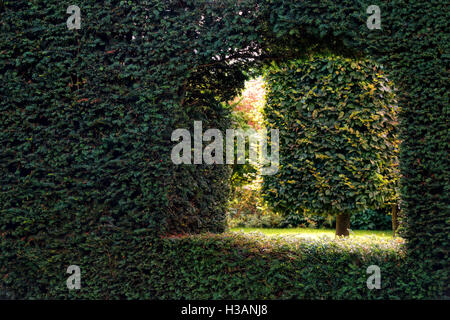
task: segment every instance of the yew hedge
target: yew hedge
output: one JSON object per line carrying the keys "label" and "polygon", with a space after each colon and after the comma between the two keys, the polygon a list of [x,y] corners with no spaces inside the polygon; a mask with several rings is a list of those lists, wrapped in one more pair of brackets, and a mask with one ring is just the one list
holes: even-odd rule
{"label": "yew hedge", "polygon": [[[422,297],[443,297],[448,295],[448,192],[449,12],[445,3],[439,0],[421,1],[394,0],[379,3],[382,18],[381,30],[369,30],[366,25],[368,1],[276,0],[211,0],[98,1],[78,0],[82,18],[80,30],[68,30],[66,24],[69,1],[51,0],[2,0],[0,6],[0,284],[18,297],[60,297],[52,288],[60,286],[68,265],[81,261],[84,266],[99,266],[97,280],[84,282],[90,297],[125,297],[140,279],[126,275],[124,266],[144,258],[145,238],[170,233],[213,231],[220,232],[224,229],[229,170],[223,166],[173,166],[170,160],[170,134],[174,129],[192,126],[194,120],[202,120],[205,127],[225,128],[227,115],[219,102],[231,100],[244,85],[246,69],[275,60],[286,60],[325,51],[352,56],[366,56],[383,65],[398,89],[403,144],[400,156],[403,207],[407,222],[406,234],[408,260],[424,262],[415,266],[416,274],[427,278],[421,284]],[[101,263],[109,259],[112,250],[126,254],[122,260],[108,260],[108,269]],[[150,260],[137,273],[144,274],[152,271]],[[232,258],[243,263],[237,249]],[[113,238],[110,247],[101,245]],[[104,296],[105,289],[114,293]],[[316,289],[325,283],[317,282]]]}

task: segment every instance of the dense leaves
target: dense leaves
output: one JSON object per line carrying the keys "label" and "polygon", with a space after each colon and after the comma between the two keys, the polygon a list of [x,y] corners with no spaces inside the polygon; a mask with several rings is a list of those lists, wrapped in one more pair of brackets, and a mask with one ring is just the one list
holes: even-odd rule
{"label": "dense leaves", "polygon": [[[2,0],[0,7],[0,286],[18,297],[65,297],[69,294],[64,284],[66,266],[78,263],[95,275],[84,286],[88,297],[131,297],[126,293],[134,289],[132,297],[149,297],[146,285],[134,290],[139,279],[159,263],[143,249],[150,246],[143,237],[162,233],[214,231],[223,231],[229,172],[224,166],[173,166],[170,160],[170,134],[176,128],[192,126],[194,120],[204,120],[204,127],[226,127],[226,113],[219,102],[230,101],[243,86],[246,77],[242,70],[262,63],[299,57],[308,53],[328,51],[351,55],[368,56],[384,66],[398,89],[403,144],[400,157],[403,209],[406,215],[408,257],[424,263],[414,265],[422,278],[412,277],[410,289],[423,288],[421,297],[443,297],[448,282],[449,213],[448,208],[448,133],[449,12],[445,2],[439,0],[421,1],[396,0],[381,3],[382,30],[368,30],[366,25],[368,1],[268,0],[166,0],[162,1],[78,0],[82,18],[80,30],[66,30],[68,0]],[[325,282],[319,280],[304,290],[319,297]],[[198,284],[191,272],[200,269],[188,269],[183,287]],[[237,248],[233,253],[233,261],[245,263]],[[273,282],[278,273],[258,274]],[[178,258],[181,247],[174,247],[171,263]],[[153,277],[162,282],[167,278]]]}
{"label": "dense leaves", "polygon": [[[261,234],[234,234],[173,237],[160,240],[132,235],[124,237],[113,234],[102,238],[86,237],[86,247],[94,247],[98,253],[97,259],[92,259],[82,254],[71,257],[82,269],[82,290],[66,290],[64,272],[58,272],[59,260],[54,260],[54,264],[40,274],[41,283],[50,283],[50,286],[22,286],[16,292],[16,297],[36,298],[123,299],[309,299],[392,299],[420,297],[423,292],[419,284],[410,284],[411,273],[407,270],[403,241],[369,239],[355,240],[350,239],[333,241],[328,238],[313,240],[286,238],[270,238]],[[381,269],[382,288],[378,290],[368,290],[366,282],[368,277],[366,270],[369,265],[378,265]],[[10,294],[0,288],[0,296]],[[128,246],[134,250],[122,251],[123,246]]]}
{"label": "dense leaves", "polygon": [[378,210],[373,210],[369,209],[356,213],[351,216],[351,228],[354,230],[392,230],[392,219],[391,215],[387,214],[387,208],[383,208]]}
{"label": "dense leaves", "polygon": [[371,62],[329,57],[318,57],[309,60],[292,62],[270,68],[266,76],[268,83],[267,103],[265,111],[269,127],[279,129],[281,142],[280,153],[281,168],[276,175],[264,177],[265,199],[278,211],[288,214],[294,212],[302,213],[305,208],[315,213],[326,214],[356,213],[368,208],[378,208],[392,201],[397,201],[399,176],[398,161],[397,107],[386,76]]}

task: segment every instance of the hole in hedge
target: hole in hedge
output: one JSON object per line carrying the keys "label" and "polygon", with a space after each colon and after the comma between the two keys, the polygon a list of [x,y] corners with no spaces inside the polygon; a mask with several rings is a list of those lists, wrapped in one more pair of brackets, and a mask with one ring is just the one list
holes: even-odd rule
{"label": "hole in hedge", "polygon": [[299,60],[293,60],[266,66],[260,72],[265,75],[247,81],[243,92],[228,104],[232,106],[234,126],[262,128],[266,126],[280,130],[281,149],[280,153],[281,169],[275,176],[261,177],[249,163],[234,166],[231,180],[232,194],[228,209],[228,227],[276,228],[298,227],[331,229],[336,227],[336,216],[349,212],[351,225],[345,228],[352,234],[353,230],[392,230],[391,209],[399,204],[399,176],[398,160],[399,144],[397,115],[398,111],[393,85],[381,67],[367,60],[355,60],[332,56],[318,56]]}

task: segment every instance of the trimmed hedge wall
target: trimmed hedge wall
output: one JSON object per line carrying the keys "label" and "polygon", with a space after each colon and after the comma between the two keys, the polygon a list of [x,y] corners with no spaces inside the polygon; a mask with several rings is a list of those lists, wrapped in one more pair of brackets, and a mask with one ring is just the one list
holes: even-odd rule
{"label": "trimmed hedge wall", "polygon": [[[210,92],[199,92],[194,79],[180,77],[179,73],[186,72],[188,65],[179,65],[175,54],[182,39],[173,34],[167,36],[165,29],[154,26],[142,34],[152,33],[152,39],[137,39],[144,21],[140,21],[148,8],[126,4],[122,1],[80,1],[82,28],[78,31],[68,30],[65,24],[67,5],[60,1],[7,1],[1,9],[1,110],[1,198],[2,212],[0,223],[4,231],[15,230],[11,236],[18,238],[40,234],[40,238],[69,237],[98,228],[146,229],[149,233],[180,232],[223,231],[224,227],[227,168],[199,166],[174,167],[170,159],[171,133],[175,128],[193,126],[192,119],[203,120],[205,126],[227,128],[227,122],[222,108],[212,100]],[[171,48],[160,45],[162,36],[168,41],[174,41]],[[166,6],[161,3],[155,5],[154,12],[164,12]],[[161,69],[161,64],[167,64],[167,69]],[[178,16],[173,11],[173,21]],[[196,108],[189,106],[193,100]],[[180,33],[187,32],[179,28]]]}
{"label": "trimmed hedge wall", "polygon": [[[45,286],[22,286],[15,292],[18,296],[26,298],[135,299],[341,299],[398,299],[420,297],[422,290],[406,267],[404,246],[401,242],[385,241],[373,242],[369,239],[365,241],[348,239],[342,241],[324,240],[295,240],[287,238],[272,238],[262,235],[235,234],[207,235],[170,238],[159,240],[146,237],[132,236],[125,238],[114,235],[98,237],[86,237],[86,248],[96,248],[97,260],[80,253],[72,256],[72,261],[80,266],[82,274],[81,290],[66,290],[65,275],[58,270],[60,260],[54,260],[52,266],[40,274],[41,281]],[[368,265],[378,265],[381,270],[381,289],[368,290],[366,282],[369,276],[366,272]],[[122,251],[123,246],[132,246],[134,250]]]}
{"label": "trimmed hedge wall", "polygon": [[[403,130],[401,158],[403,208],[407,217],[407,245],[409,259],[426,263],[416,267],[425,278],[421,284],[425,297],[444,297],[447,289],[449,264],[448,183],[448,127],[449,13],[445,3],[439,0],[421,1],[396,0],[381,3],[382,30],[368,30],[366,25],[368,1],[266,0],[216,0],[104,1],[78,0],[82,18],[80,30],[66,30],[66,8],[74,3],[57,0],[1,0],[0,5],[0,204],[0,278],[2,287],[20,297],[63,296],[50,288],[60,287],[68,265],[81,261],[84,266],[98,266],[99,282],[86,282],[89,297],[109,297],[101,292],[111,292],[110,297],[123,296],[140,281],[139,274],[145,274],[148,269],[137,270],[134,278],[123,270],[144,257],[145,237],[165,233],[219,231],[224,229],[224,207],[227,195],[227,169],[222,166],[172,166],[170,159],[170,134],[176,128],[192,126],[194,120],[203,120],[204,127],[225,128],[226,115],[218,102],[230,100],[244,84],[244,70],[257,64],[328,50],[342,54],[368,56],[383,65],[399,90],[399,103],[402,107],[401,124]],[[130,259],[110,260],[108,269],[99,268],[112,251],[125,253]],[[148,297],[143,287],[140,297]]]}

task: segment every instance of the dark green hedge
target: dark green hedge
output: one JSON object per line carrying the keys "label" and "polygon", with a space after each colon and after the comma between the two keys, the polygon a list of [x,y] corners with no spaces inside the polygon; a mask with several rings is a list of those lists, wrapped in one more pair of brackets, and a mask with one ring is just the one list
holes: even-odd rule
{"label": "dark green hedge", "polygon": [[[403,209],[407,218],[408,257],[426,263],[417,267],[428,280],[421,284],[426,297],[443,297],[447,288],[449,263],[448,184],[448,128],[449,10],[441,0],[419,1],[395,0],[381,3],[382,30],[368,30],[366,25],[368,1],[226,0],[102,1],[78,0],[82,16],[82,29],[70,32],[66,27],[68,0],[2,0],[0,6],[0,229],[1,235],[0,284],[20,296],[40,296],[39,292],[50,292],[49,297],[66,295],[67,291],[56,294],[51,288],[60,287],[67,267],[80,257],[84,266],[101,266],[112,250],[140,259],[145,244],[139,235],[185,232],[220,231],[224,229],[224,207],[227,194],[227,169],[219,166],[172,166],[170,159],[170,135],[173,129],[192,125],[194,120],[203,120],[205,127],[226,127],[225,114],[219,103],[232,98],[245,81],[244,70],[256,64],[299,57],[304,54],[330,50],[342,54],[368,56],[384,66],[398,89],[403,132],[401,157]],[[110,269],[97,268],[101,282],[87,284],[90,298],[111,290],[123,296],[140,281],[139,274],[146,273],[147,268],[127,274],[126,268],[133,268],[132,260],[111,260]],[[143,287],[140,297],[148,297]],[[109,246],[101,246],[114,238]]]}
{"label": "dark green hedge", "polygon": [[392,217],[389,212],[391,208],[382,208],[377,210],[373,210],[369,209],[356,213],[351,216],[351,228],[354,230],[392,230]]}
{"label": "dark green hedge", "polygon": [[[81,290],[68,291],[65,285],[66,275],[58,269],[63,260],[55,259],[39,270],[38,266],[29,265],[29,272],[40,272],[39,279],[42,286],[29,284],[16,288],[16,297],[29,298],[136,299],[350,299],[399,299],[424,297],[420,285],[406,269],[404,245],[390,241],[373,243],[370,239],[365,242],[349,239],[341,241],[323,240],[293,240],[278,238],[274,240],[262,235],[207,235],[157,240],[136,235],[123,238],[116,235],[85,236],[86,251],[75,253],[66,252],[81,269]],[[368,276],[366,270],[369,265],[379,265],[381,272],[381,289],[368,290],[366,283]],[[84,254],[89,248],[96,248],[96,260]],[[122,251],[123,246],[131,246],[134,250]],[[11,271],[10,278],[18,276]],[[52,259],[50,253],[45,257]]]}
{"label": "dark green hedge", "polygon": [[[375,210],[369,209],[358,212],[351,215],[351,230],[392,230],[392,218],[390,214],[390,207]],[[291,213],[284,217],[280,224],[281,227],[293,227],[302,226],[314,228],[326,228],[324,229],[335,228],[336,223],[335,218],[332,217],[313,214],[305,210],[302,214]],[[252,225],[247,227],[253,227]]]}
{"label": "dark green hedge", "polygon": [[[224,231],[224,205],[227,194],[226,180],[228,168],[199,166],[173,166],[170,159],[171,133],[175,128],[192,126],[192,119],[202,120],[205,127],[227,128],[226,114],[214,99],[212,89],[207,92],[195,84],[203,80],[193,77],[185,78],[189,63],[180,65],[177,55],[190,39],[188,30],[175,21],[183,8],[173,3],[153,3],[151,8],[144,5],[130,5],[122,1],[80,1],[82,27],[79,31],[66,30],[67,3],[59,1],[6,1],[1,9],[1,90],[0,138],[1,146],[1,209],[0,224],[10,237],[18,238],[34,236],[44,239],[72,236],[97,228],[146,229],[148,233],[179,232]],[[143,16],[148,8],[156,15],[163,14],[173,21],[174,34],[156,25],[144,25]],[[171,7],[176,11],[169,13],[163,11]],[[162,38],[173,46],[163,45]]]}

